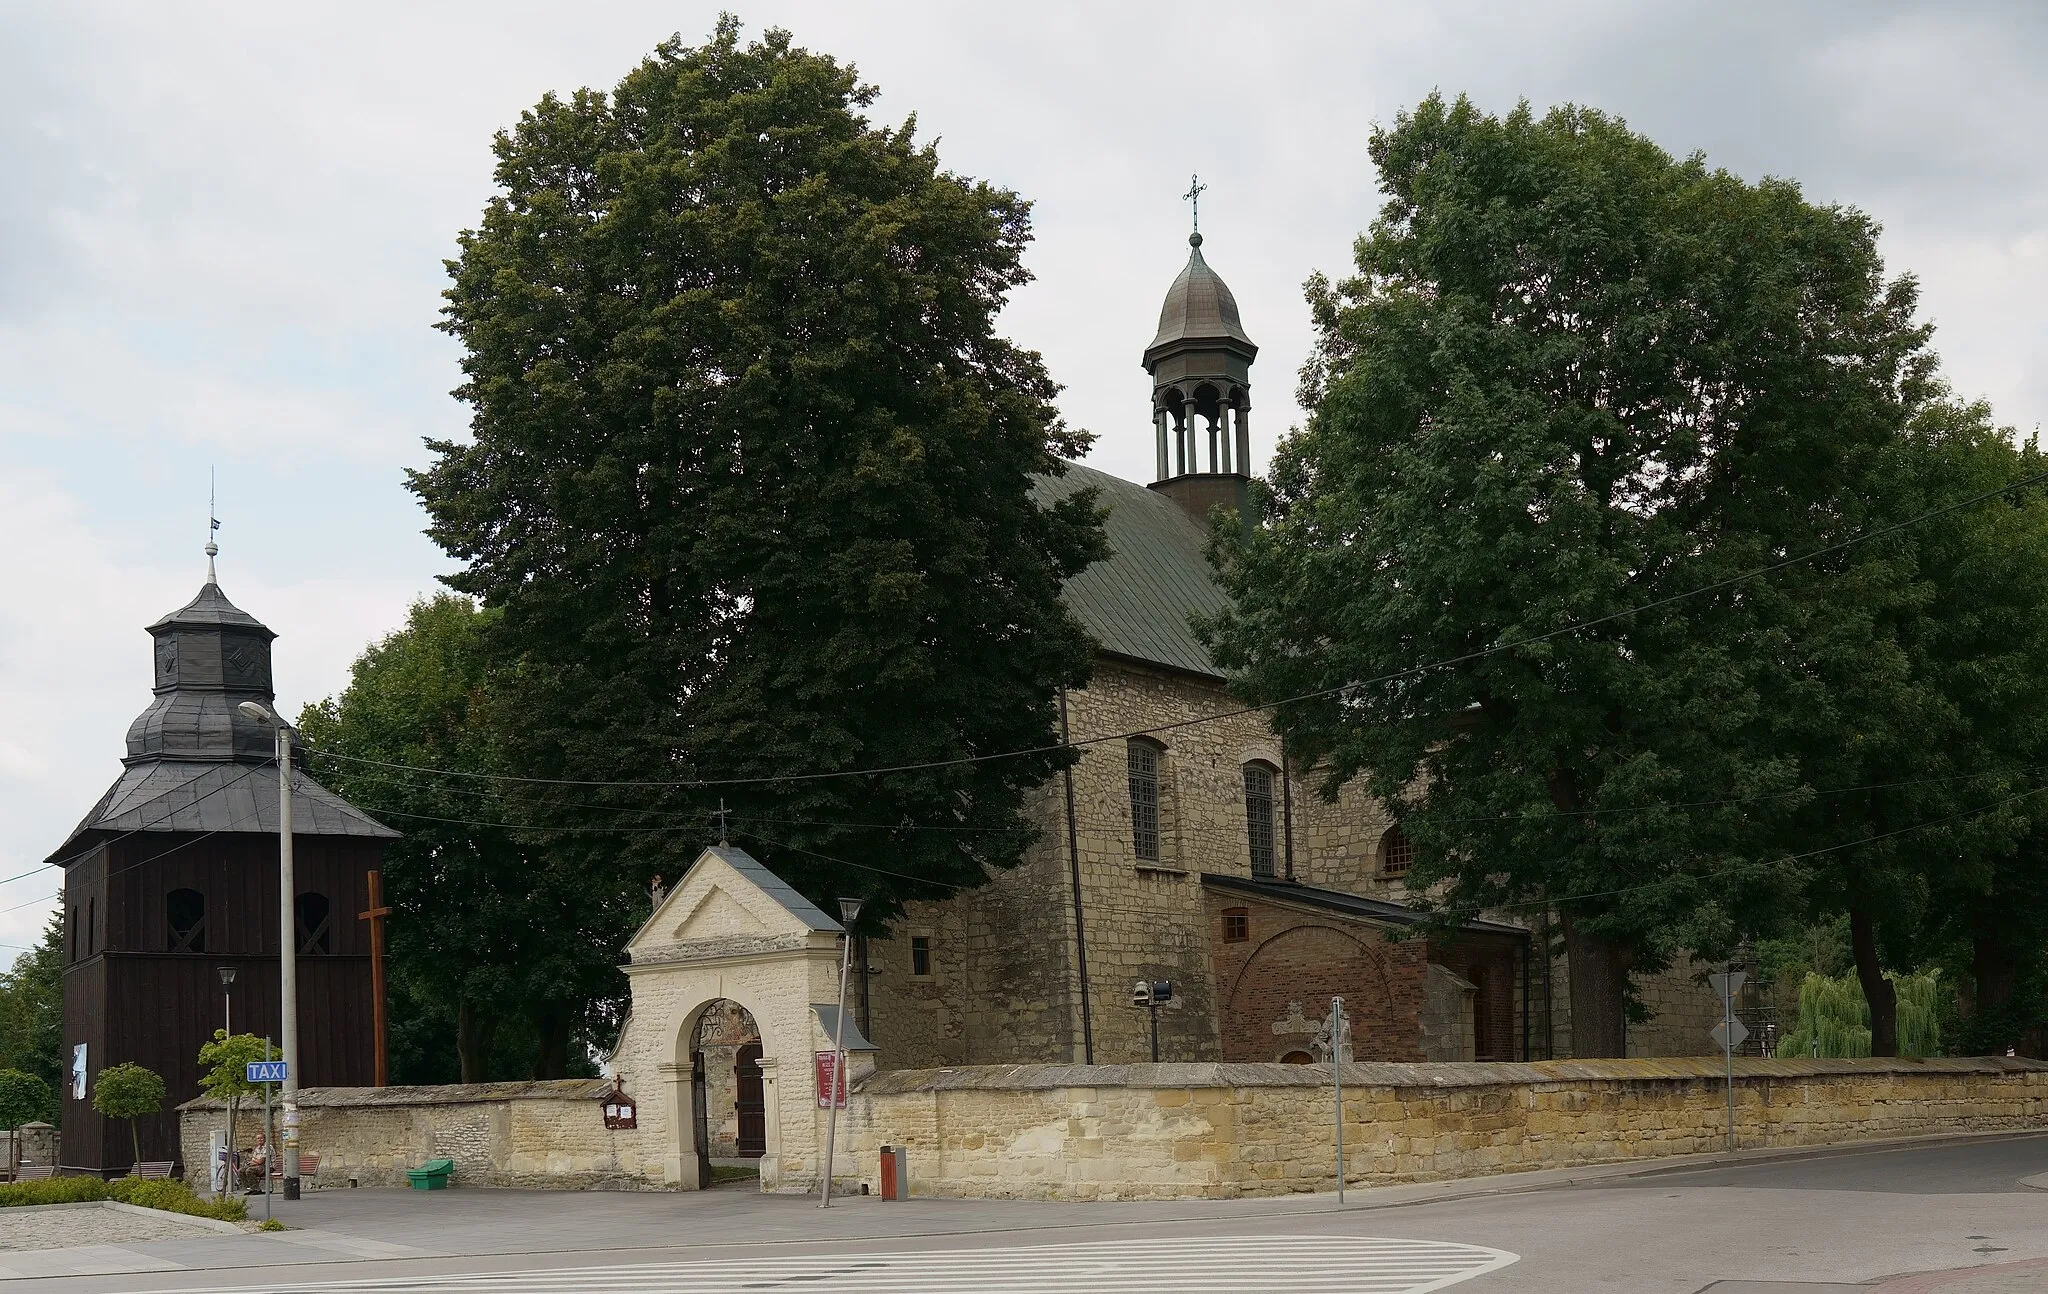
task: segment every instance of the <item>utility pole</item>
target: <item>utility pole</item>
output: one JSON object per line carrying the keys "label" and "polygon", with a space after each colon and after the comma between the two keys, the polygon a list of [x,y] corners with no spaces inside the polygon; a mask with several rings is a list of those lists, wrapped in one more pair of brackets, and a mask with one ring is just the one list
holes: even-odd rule
{"label": "utility pole", "polygon": [[833,1065],[827,1094],[828,1108],[828,1133],[821,1175],[819,1207],[829,1207],[834,1155],[836,1144],[836,1119],[841,1093],[847,1086],[845,1076],[846,1056],[844,1040],[847,990],[853,939],[851,928],[864,905],[861,899],[841,897],[838,902],[844,924],[838,1012],[834,1022]]}
{"label": "utility pole", "polygon": [[[296,896],[293,849],[291,728],[270,707],[248,700],[237,707],[245,716],[270,725],[275,733],[280,801],[279,918],[281,993],[281,1048],[287,1071],[280,1087],[284,1141],[283,1156],[285,1199],[300,1199],[299,1118],[297,1099],[300,1081],[298,1038],[296,960]],[[272,1141],[273,1154],[279,1147]]]}

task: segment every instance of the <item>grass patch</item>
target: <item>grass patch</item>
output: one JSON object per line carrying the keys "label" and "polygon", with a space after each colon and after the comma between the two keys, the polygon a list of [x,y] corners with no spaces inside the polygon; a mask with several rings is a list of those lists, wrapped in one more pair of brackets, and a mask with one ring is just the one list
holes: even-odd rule
{"label": "grass patch", "polygon": [[716,1165],[712,1165],[711,1170],[712,1184],[718,1184],[756,1180],[760,1177],[758,1168]]}
{"label": "grass patch", "polygon": [[109,1181],[89,1176],[54,1178],[0,1185],[0,1207],[43,1205],[111,1200],[136,1206],[213,1219],[237,1221],[246,1220],[246,1204],[240,1199],[205,1200],[180,1180],[122,1178]]}

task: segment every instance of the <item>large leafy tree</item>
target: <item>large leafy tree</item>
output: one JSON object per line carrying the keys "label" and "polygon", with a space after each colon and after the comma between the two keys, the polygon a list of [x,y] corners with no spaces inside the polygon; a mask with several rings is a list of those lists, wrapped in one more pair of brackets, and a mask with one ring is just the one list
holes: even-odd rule
{"label": "large leafy tree", "polygon": [[55,1090],[66,1080],[62,1059],[62,902],[58,903],[36,945],[18,955],[10,969],[0,976],[0,1069],[13,1069],[36,1076]]}
{"label": "large leafy tree", "polygon": [[882,920],[906,897],[939,897],[1015,861],[1030,837],[1022,799],[1058,767],[1055,687],[1084,681],[1090,649],[1058,598],[1062,581],[1099,551],[1099,522],[1086,498],[1040,508],[1030,483],[1085,448],[1087,437],[1060,424],[1042,361],[996,335],[993,318],[1025,273],[1028,205],[1011,192],[946,173],[913,126],[875,126],[862,114],[875,95],[850,68],[772,31],[748,44],[728,17],[702,47],[666,42],[611,91],[545,98],[496,142],[498,191],[452,264],[444,326],[462,345],[473,440],[433,444],[438,461],[412,478],[436,539],[465,565],[450,581],[501,615],[489,635],[504,671],[506,766],[522,776],[643,785],[509,786],[527,820],[555,825],[544,847],[612,908],[611,952],[642,915],[650,875],[674,877],[708,839],[721,802],[731,835],[815,898],[862,893]]}
{"label": "large leafy tree", "polygon": [[[509,718],[498,709],[486,630],[495,617],[466,598],[445,594],[414,605],[405,627],[365,650],[353,665],[349,687],[300,717],[316,768],[331,787],[406,832],[387,849],[384,877],[393,915],[388,924],[394,1009],[393,1050],[400,1079],[442,1077],[431,1053],[453,1049],[462,1082],[522,1076],[562,1077],[586,1052],[591,1010],[615,992],[617,951],[603,889],[550,853],[528,847],[533,834],[518,817],[519,805],[498,794],[492,776],[503,771],[501,728]],[[527,1042],[530,1054],[516,1070],[495,1054],[514,1034]],[[433,776],[406,771],[421,767],[447,770]]]}
{"label": "large leafy tree", "polygon": [[[1576,1054],[1621,1055],[1633,973],[1660,969],[1682,948],[1714,955],[1806,893],[1803,869],[1770,859],[1811,788],[1775,711],[1810,692],[1788,625],[1852,651],[1850,628],[1899,576],[1852,550],[1760,581],[1732,577],[1851,534],[1869,518],[1862,490],[1931,386],[1910,282],[1886,282],[1869,220],[1854,211],[1810,205],[1790,182],[1746,183],[1695,158],[1675,159],[1609,116],[1577,108],[1494,116],[1433,96],[1371,140],[1387,203],[1356,251],[1358,274],[1334,286],[1311,280],[1322,345],[1303,375],[1309,424],[1280,448],[1258,524],[1226,530],[1216,550],[1235,608],[1211,627],[1217,653],[1255,701],[1321,694],[1279,707],[1279,726],[1334,787],[1357,775],[1397,808],[1420,851],[1412,882],[1450,915],[1499,906],[1550,906],[1563,932]],[[1828,597],[1867,582],[1876,589],[1816,613],[1816,587],[1829,579]]]}

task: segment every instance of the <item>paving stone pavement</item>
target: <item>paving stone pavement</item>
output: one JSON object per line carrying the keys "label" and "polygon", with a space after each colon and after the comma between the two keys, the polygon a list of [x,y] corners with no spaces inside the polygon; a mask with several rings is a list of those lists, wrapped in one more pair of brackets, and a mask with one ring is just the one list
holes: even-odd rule
{"label": "paving stone pavement", "polygon": [[[791,1287],[831,1294],[1025,1294],[1078,1294],[1120,1289],[1158,1294],[1232,1294],[1251,1289],[1276,1294],[1427,1294],[1512,1265],[1518,1256],[1489,1248],[1444,1242],[1309,1235],[1274,1235],[1257,1237],[1170,1238],[960,1250],[753,1258],[387,1278],[291,1285],[292,1294],[457,1294],[475,1290],[497,1294],[579,1294],[596,1289],[644,1294],[710,1294],[737,1289]],[[246,1287],[227,1286],[215,1291],[180,1286],[179,1294],[240,1294]]]}
{"label": "paving stone pavement", "polygon": [[0,1210],[0,1251],[33,1251],[72,1247],[127,1244],[193,1238],[215,1234],[210,1229],[169,1217],[102,1209],[97,1202],[74,1205]]}

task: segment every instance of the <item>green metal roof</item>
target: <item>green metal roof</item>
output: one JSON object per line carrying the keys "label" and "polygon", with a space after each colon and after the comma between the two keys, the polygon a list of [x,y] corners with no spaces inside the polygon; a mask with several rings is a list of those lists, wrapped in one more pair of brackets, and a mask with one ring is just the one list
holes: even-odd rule
{"label": "green metal roof", "polygon": [[1104,528],[1111,555],[1066,582],[1065,602],[1106,653],[1212,677],[1223,677],[1189,626],[1190,614],[1215,614],[1228,603],[1205,556],[1206,531],[1173,501],[1145,487],[1071,462],[1064,476],[1036,478],[1033,491],[1040,502],[1048,505],[1089,487],[1096,489],[1098,505],[1109,509]]}

